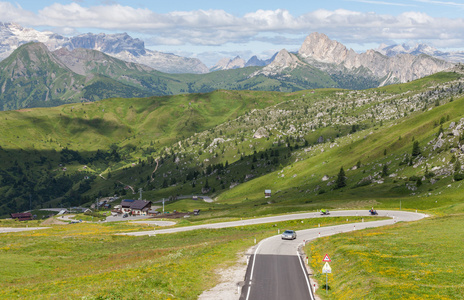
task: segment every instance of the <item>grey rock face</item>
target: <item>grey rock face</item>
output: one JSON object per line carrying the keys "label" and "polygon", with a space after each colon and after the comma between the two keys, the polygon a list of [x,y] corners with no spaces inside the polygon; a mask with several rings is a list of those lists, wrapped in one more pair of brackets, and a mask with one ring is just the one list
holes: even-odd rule
{"label": "grey rock face", "polygon": [[305,40],[298,53],[304,60],[310,63],[315,62],[326,64],[325,68],[334,70],[341,67],[352,71],[366,69],[370,71],[375,76],[383,79],[382,85],[398,82],[405,82],[416,79],[444,70],[453,66],[453,64],[427,55],[422,55],[416,56],[408,54],[403,54],[392,57],[389,57],[373,50],[369,50],[363,54],[358,54],[352,49],[348,49],[340,43],[329,39],[326,35],[317,33],[311,33]]}

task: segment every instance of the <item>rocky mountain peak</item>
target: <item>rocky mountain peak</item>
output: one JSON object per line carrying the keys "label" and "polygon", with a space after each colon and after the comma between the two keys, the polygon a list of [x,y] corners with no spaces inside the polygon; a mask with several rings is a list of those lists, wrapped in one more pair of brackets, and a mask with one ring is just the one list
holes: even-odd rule
{"label": "rocky mountain peak", "polygon": [[137,38],[133,38],[126,33],[111,34],[107,34],[103,33],[97,34],[89,33],[70,38],[70,40],[73,49],[76,48],[81,48],[92,49],[111,54],[115,54],[124,51],[128,52],[135,56],[143,55],[146,53],[145,49],[144,42]]}
{"label": "rocky mountain peak", "polygon": [[232,59],[224,58],[218,61],[218,63],[209,70],[212,71],[225,70],[232,69],[241,68],[245,67],[246,63],[247,62],[240,57],[241,56],[236,56],[236,57]]}
{"label": "rocky mountain peak", "polygon": [[255,76],[259,74],[262,74],[266,76],[277,75],[285,69],[290,68],[288,69],[293,69],[300,65],[304,62],[300,61],[296,55],[289,52],[285,49],[284,50],[279,51],[271,63],[266,66],[261,70],[254,73],[252,76]]}
{"label": "rocky mountain peak", "polygon": [[300,49],[299,50],[299,55],[305,58],[311,58],[321,62],[330,63],[334,63],[338,64],[344,61],[350,53],[353,54],[354,52],[353,50],[349,50],[342,44],[337,41],[329,39],[327,35],[320,33],[314,32],[307,36]]}

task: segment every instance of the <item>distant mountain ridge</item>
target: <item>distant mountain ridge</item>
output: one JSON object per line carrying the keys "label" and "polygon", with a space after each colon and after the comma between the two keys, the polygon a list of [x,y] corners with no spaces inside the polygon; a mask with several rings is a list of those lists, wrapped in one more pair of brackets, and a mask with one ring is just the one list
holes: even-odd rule
{"label": "distant mountain ridge", "polygon": [[224,58],[218,61],[218,63],[210,69],[211,72],[221,70],[227,70],[240,68],[254,66],[262,67],[267,65],[269,64],[274,60],[278,53],[275,53],[271,58],[264,60],[259,59],[256,55],[251,57],[248,61],[243,60],[240,56],[236,56],[236,57],[232,59]]}
{"label": "distant mountain ridge", "polygon": [[17,24],[13,23],[4,23],[0,22],[0,60],[5,59],[16,49],[21,45],[30,42],[40,42],[47,46],[50,51],[53,51],[63,47],[72,50],[79,48],[97,50],[126,61],[144,64],[154,69],[167,73],[191,73],[198,74],[207,73],[208,69],[199,59],[182,57],[177,55],[153,51],[145,48],[144,42],[139,39],[130,37],[127,33],[109,34],[102,33],[98,34],[89,33],[69,38],[49,31],[39,31],[32,29],[24,28]]}
{"label": "distant mountain ridge", "polygon": [[464,51],[458,51],[446,52],[440,51],[432,47],[425,44],[417,44],[412,46],[405,44],[398,44],[390,45],[382,44],[375,50],[387,56],[391,57],[396,56],[400,54],[408,54],[417,55],[424,54],[428,55],[451,62],[460,63],[464,63]]}
{"label": "distant mountain ridge", "polygon": [[[209,92],[219,89],[238,90],[260,90],[290,92],[304,89],[327,88],[364,89],[410,81],[450,68],[454,64],[423,54],[416,56],[409,54],[401,54],[391,57],[372,50],[359,54],[323,34],[313,33],[308,36],[296,54],[283,49],[266,62],[255,58],[246,62],[238,56],[231,60],[224,59],[218,66],[216,71],[203,74],[170,74],[160,72],[144,64],[140,64],[116,57],[97,50],[86,49],[75,46],[98,48],[102,50],[123,53],[133,56],[147,54],[148,50],[143,48],[143,42],[132,38],[126,34],[114,35],[91,35],[87,38],[62,40],[59,48],[56,36],[51,38],[46,32],[38,36],[36,31],[28,31],[34,38],[43,40],[58,50],[50,51],[50,47],[43,43],[30,43],[21,45],[9,56],[0,63],[0,110],[12,110],[20,108],[43,106],[53,106],[69,103],[95,101],[111,97],[131,98],[155,95],[159,96],[188,93]],[[5,41],[13,41],[13,47],[18,41],[14,32],[2,36]],[[263,64],[266,66],[249,66],[253,64]],[[5,43],[0,46],[6,48],[9,44]],[[14,26],[18,30],[25,30]]]}
{"label": "distant mountain ridge", "polygon": [[402,83],[413,80],[444,70],[453,66],[453,64],[427,55],[422,55],[416,56],[408,54],[402,54],[392,57],[386,56],[373,50],[368,50],[367,52],[359,54],[352,49],[348,49],[342,44],[337,41],[330,39],[324,34],[314,32],[308,36],[300,48],[297,54],[293,54],[283,50],[279,53],[272,63],[253,74],[254,76],[262,74],[268,76],[277,75],[283,71],[288,72],[305,65],[309,65],[318,69],[326,72],[334,76],[352,76],[369,80],[374,79],[379,81],[379,86],[395,83]]}

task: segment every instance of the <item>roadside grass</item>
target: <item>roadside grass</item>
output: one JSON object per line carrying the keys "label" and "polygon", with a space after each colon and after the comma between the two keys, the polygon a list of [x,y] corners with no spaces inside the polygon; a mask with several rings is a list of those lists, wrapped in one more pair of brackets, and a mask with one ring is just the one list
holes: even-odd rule
{"label": "roadside grass", "polygon": [[[211,230],[198,230],[173,234],[161,234],[154,236],[135,237],[115,235],[120,232],[147,230],[144,225],[128,224],[119,222],[99,224],[95,223],[83,223],[68,225],[55,225],[50,229],[27,232],[2,234],[0,241],[0,264],[8,267],[0,269],[0,298],[59,299],[196,299],[203,291],[213,287],[219,282],[217,270],[236,264],[237,253],[242,253],[254,244],[254,239],[259,240],[277,234],[277,230],[291,228],[296,230],[340,224],[346,223],[346,218],[335,218],[308,219],[249,226]],[[350,217],[349,222],[360,221],[360,217]]]}
{"label": "roadside grass", "polygon": [[[310,263],[320,287],[317,293],[322,299],[464,299],[464,258],[462,254],[464,225],[464,214],[461,214],[430,218],[418,222],[406,223],[398,223],[388,227],[369,229],[318,239],[307,245],[305,251],[310,258]],[[323,264],[322,260],[326,252],[331,258],[332,274],[329,274],[329,290],[327,294],[321,287],[325,284],[325,274],[321,274]]]}

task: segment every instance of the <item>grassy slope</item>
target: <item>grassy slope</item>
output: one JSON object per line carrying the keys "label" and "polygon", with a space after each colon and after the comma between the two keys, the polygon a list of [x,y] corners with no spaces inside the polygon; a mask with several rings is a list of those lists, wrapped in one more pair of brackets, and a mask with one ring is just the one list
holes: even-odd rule
{"label": "grassy slope", "polygon": [[394,225],[388,228],[370,229],[328,238],[320,238],[305,249],[311,258],[311,266],[320,285],[325,284],[325,275],[321,274],[323,255],[328,252],[332,260],[331,265],[333,273],[329,275],[329,284],[330,290],[327,295],[322,289],[318,293],[322,299],[462,299],[464,295],[462,283],[464,279],[463,258],[461,254],[464,213],[452,216],[436,217],[418,222]]}
{"label": "grassy slope", "polygon": [[[300,229],[317,227],[319,222],[322,226],[346,223],[345,218],[327,219],[319,220],[292,221],[270,224],[213,230],[200,230],[182,233],[140,237],[118,236],[114,233],[148,229],[147,227],[128,223],[55,225],[52,229],[30,232],[2,234],[0,242],[0,262],[10,267],[0,269],[0,298],[69,299],[83,298],[92,299],[196,299],[201,292],[215,286],[219,281],[216,268],[224,268],[235,264],[238,252],[243,252],[253,245],[254,238],[258,240],[276,234],[278,228],[290,228]],[[8,221],[0,222],[0,226],[9,226]],[[361,217],[352,219],[358,221]]]}
{"label": "grassy slope", "polygon": [[[434,122],[444,116],[450,115],[450,119],[445,126],[454,121],[458,121],[464,114],[464,97],[453,102],[413,116],[396,125],[376,128],[370,136],[367,131],[354,134],[352,139],[342,138],[341,146],[330,149],[325,148],[325,152],[316,154],[302,161],[295,162],[290,166],[283,169],[256,179],[235,188],[220,195],[219,202],[239,202],[245,199],[263,199],[263,189],[270,188],[275,191],[287,191],[285,198],[296,198],[299,202],[305,198],[300,191],[306,186],[314,186],[322,183],[321,178],[325,175],[335,177],[342,165],[345,170],[355,165],[359,160],[364,165],[371,163],[384,163],[400,157],[406,153],[411,153],[413,136],[423,146],[433,138],[437,130],[434,126]],[[326,195],[315,197],[305,197],[314,201],[319,198],[323,205],[331,206],[329,199],[336,201],[349,198],[356,199],[381,199],[386,207],[396,207],[398,200],[391,200],[395,203],[389,203],[389,198],[405,197],[410,198],[406,193],[394,193],[395,183],[387,181],[385,185],[371,186],[354,190],[346,189],[335,191]],[[362,172],[367,168],[363,168],[347,172],[348,184],[358,182],[363,176]],[[403,207],[418,208],[423,208],[412,198],[410,207],[406,201]],[[383,153],[386,148],[388,154],[385,158]],[[283,205],[288,205],[287,201]]]}
{"label": "grassy slope", "polygon": [[[74,150],[86,150],[107,149],[111,143],[117,143],[123,145],[131,143],[129,139],[136,139],[137,144],[147,145],[152,140],[157,140],[161,145],[168,145],[181,135],[188,136],[196,132],[210,128],[255,108],[262,108],[285,100],[290,96],[274,97],[269,95],[280,95],[274,92],[226,91],[217,91],[206,94],[183,95],[133,99],[112,99],[100,101],[96,103],[72,104],[59,107],[43,109],[28,109],[16,111],[3,112],[0,121],[2,132],[0,139],[0,144],[3,148],[18,149],[30,149],[34,147],[46,149],[54,148],[58,149],[60,145],[37,145],[38,136],[45,142],[50,139],[61,141],[62,147],[66,146]],[[268,101],[258,101],[266,97]]]}

